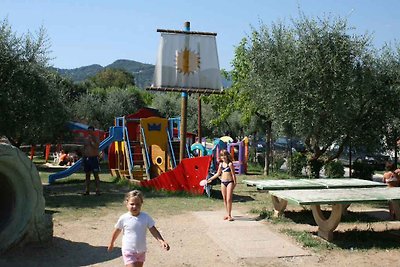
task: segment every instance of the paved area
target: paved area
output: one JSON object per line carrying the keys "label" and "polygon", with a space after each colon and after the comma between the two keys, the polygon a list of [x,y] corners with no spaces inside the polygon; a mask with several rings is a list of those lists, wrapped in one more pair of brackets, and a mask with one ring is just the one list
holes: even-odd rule
{"label": "paved area", "polygon": [[269,229],[268,226],[250,217],[243,215],[235,215],[234,218],[236,220],[231,222],[223,220],[224,212],[208,211],[194,212],[194,214],[206,224],[208,229],[207,233],[213,241],[217,243],[219,246],[233,257],[242,258],[267,257],[285,257],[304,256],[311,255],[310,253],[291,242],[282,235]]}

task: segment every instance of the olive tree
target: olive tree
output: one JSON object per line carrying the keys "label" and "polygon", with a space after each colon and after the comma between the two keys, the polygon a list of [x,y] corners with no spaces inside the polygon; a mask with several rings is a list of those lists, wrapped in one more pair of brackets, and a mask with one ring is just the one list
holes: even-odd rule
{"label": "olive tree", "polygon": [[133,74],[121,69],[107,68],[106,68],[87,80],[89,81],[86,81],[92,83],[92,87],[96,87],[107,88],[111,87],[126,88],[130,86],[135,86],[135,78]]}
{"label": "olive tree", "polygon": [[[153,98],[151,106],[159,111],[163,117],[168,118],[181,117],[181,94],[174,92],[157,92],[153,94]],[[187,113],[187,130],[190,132],[196,133],[198,128],[198,94],[192,94],[188,96]],[[202,103],[202,114],[201,118],[202,136],[210,136],[215,132],[213,126],[210,121],[216,116],[208,103]],[[200,97],[203,99],[203,96]]]}
{"label": "olive tree", "polygon": [[[349,144],[350,140],[358,145],[378,143],[385,127],[388,123],[388,117],[384,115],[388,110],[384,111],[383,106],[399,98],[399,92],[385,82],[379,70],[379,59],[371,46],[371,39],[365,35],[350,35],[346,20],[340,19],[310,19],[302,16],[290,27],[281,23],[273,24],[271,28],[261,25],[259,30],[254,30],[250,40],[250,65],[249,92],[254,100],[268,106],[273,120],[278,125],[289,124],[297,134],[305,138],[305,142],[311,154],[310,159],[311,165],[321,162],[329,147],[335,144],[339,145],[338,153],[323,160],[328,161],[338,156],[344,146]],[[390,113],[395,111],[395,105],[388,107]]]}
{"label": "olive tree", "polygon": [[[250,35],[242,40],[235,52],[232,75],[233,84],[223,97],[209,98],[214,107],[221,115],[216,121],[225,119],[234,110],[240,110],[244,118],[257,117],[270,133],[272,127],[290,135],[295,135],[304,139],[309,152],[309,163],[315,167],[315,175],[319,175],[319,168],[325,163],[337,158],[346,146],[351,145],[373,149],[381,145],[382,136],[385,135],[394,118],[399,115],[395,102],[399,99],[398,80],[396,74],[399,70],[395,56],[380,54],[372,47],[370,35],[352,35],[346,20],[339,18],[309,18],[302,15],[297,19],[289,25],[281,22],[268,26],[262,23],[258,29],[253,27]],[[333,145],[340,147],[335,154],[327,154],[328,149]],[[269,133],[267,140],[272,137]]]}
{"label": "olive tree", "polygon": [[[269,107],[263,99],[263,95],[252,95],[253,80],[250,74],[253,67],[251,60],[251,47],[247,39],[243,38],[239,44],[235,49],[235,55],[232,62],[233,70],[229,72],[222,73],[232,81],[232,86],[224,91],[224,95],[215,95],[209,96],[206,100],[211,106],[218,116],[215,117],[209,122],[216,127],[223,128],[225,123],[236,119],[236,123],[229,123],[246,130],[246,134],[253,134],[260,131],[265,133],[266,137],[265,163],[264,174],[268,176],[271,157],[272,124]],[[234,132],[236,128],[229,129]]]}
{"label": "olive tree", "polygon": [[48,70],[48,39],[43,28],[35,35],[29,33],[19,37],[13,33],[11,27],[5,19],[0,24],[0,114],[0,136],[6,136],[14,146],[19,146],[23,143],[31,144],[47,142],[51,142],[63,129],[68,116],[63,99],[65,88],[60,82],[60,78],[57,74],[53,73]]}
{"label": "olive tree", "polygon": [[125,89],[122,88],[112,87],[106,89],[97,87],[95,88],[91,88],[89,92],[80,96],[73,104],[72,107],[74,119],[81,122],[93,125],[100,128],[107,130],[109,127],[114,125],[114,118],[134,113],[147,104],[145,95],[146,93],[134,87],[129,87]]}

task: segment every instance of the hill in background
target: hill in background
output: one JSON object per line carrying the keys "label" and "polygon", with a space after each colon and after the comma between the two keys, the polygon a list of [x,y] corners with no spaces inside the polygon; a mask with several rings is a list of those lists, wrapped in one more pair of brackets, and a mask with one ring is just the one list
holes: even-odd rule
{"label": "hill in background", "polygon": [[[68,77],[75,82],[81,82],[95,75],[102,70],[106,68],[110,68],[121,69],[133,74],[135,78],[135,82],[138,87],[143,88],[147,87],[151,85],[153,79],[154,71],[155,66],[151,64],[147,64],[131,60],[120,59],[104,67],[98,64],[89,65],[73,69],[66,69],[52,68],[57,72],[64,77]],[[222,78],[223,88],[230,86],[230,82]]]}
{"label": "hill in background", "polygon": [[73,69],[64,69],[54,68],[59,74],[70,79],[75,82],[82,82],[87,79],[95,75],[99,72],[106,68],[110,68],[121,69],[133,74],[135,78],[135,82],[138,87],[144,88],[151,85],[152,81],[154,72],[154,65],[142,63],[136,61],[130,60],[120,59],[104,67],[98,64],[89,65]]}

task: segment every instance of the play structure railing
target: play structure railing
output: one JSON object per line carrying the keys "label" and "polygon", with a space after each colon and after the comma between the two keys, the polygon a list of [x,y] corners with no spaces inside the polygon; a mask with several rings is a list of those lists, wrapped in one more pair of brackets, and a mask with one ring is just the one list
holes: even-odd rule
{"label": "play structure railing", "polygon": [[190,147],[189,144],[186,144],[186,151],[188,158],[192,158],[193,156],[191,153]]}
{"label": "play structure railing", "polygon": [[168,140],[169,148],[171,156],[172,166],[174,168],[175,168],[177,164],[176,165],[176,160],[174,150],[172,143],[172,140],[169,130],[167,130]]}
{"label": "play structure railing", "polygon": [[[128,152],[128,155],[132,155],[130,142],[127,128],[126,128],[124,124],[124,140],[126,143],[126,148]],[[130,177],[132,177],[132,173],[134,164],[133,158],[132,156],[128,156],[129,162],[129,173]]]}
{"label": "play structure railing", "polygon": [[180,125],[181,121],[180,117],[176,117],[178,118],[169,118],[168,121],[169,126],[168,129],[171,139],[173,139],[175,138],[174,134],[174,130],[172,129],[176,128],[177,129],[177,133],[176,137],[179,141],[180,137]]}
{"label": "play structure railing", "polygon": [[[117,126],[121,126],[123,129],[123,140],[125,143],[125,150],[129,153],[126,155],[131,155],[131,148],[129,139],[128,130],[126,126],[126,121],[125,117],[117,117],[116,120],[116,124]],[[132,177],[133,165],[134,167],[133,157],[129,156],[127,157],[128,167],[129,176]]]}
{"label": "play structure railing", "polygon": [[149,156],[149,152],[148,154],[146,139],[145,134],[143,128],[140,129],[143,140],[145,154],[146,158],[145,157],[146,161],[146,173],[149,178],[150,176],[150,166],[151,162]]}

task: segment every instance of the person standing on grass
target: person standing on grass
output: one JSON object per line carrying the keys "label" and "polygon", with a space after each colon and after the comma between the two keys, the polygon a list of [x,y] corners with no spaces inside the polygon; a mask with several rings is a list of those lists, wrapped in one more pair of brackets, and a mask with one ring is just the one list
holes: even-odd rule
{"label": "person standing on grass", "polygon": [[84,139],[83,156],[83,163],[85,175],[85,190],[84,195],[90,195],[90,179],[91,173],[93,173],[95,180],[96,191],[96,195],[100,195],[99,184],[100,184],[99,173],[100,168],[99,165],[99,158],[98,160],[99,152],[99,140],[95,133],[95,128],[92,126],[88,126],[88,136]]}
{"label": "person standing on grass", "polygon": [[219,165],[218,169],[216,174],[211,177],[206,181],[209,183],[221,175],[221,191],[223,198],[225,207],[227,214],[224,218],[224,220],[232,221],[234,220],[231,214],[232,209],[233,193],[234,188],[236,187],[237,181],[234,167],[230,153],[226,150],[220,150],[220,157],[222,161]]}
{"label": "person standing on grass", "polygon": [[109,253],[114,248],[114,244],[121,231],[123,232],[122,245],[122,254],[125,266],[130,266],[139,267],[143,266],[146,256],[147,247],[146,244],[146,230],[147,228],[157,241],[158,240],[163,248],[168,251],[170,248],[169,244],[165,241],[155,226],[155,223],[151,216],[141,210],[143,202],[143,194],[138,190],[134,190],[127,193],[125,197],[125,201],[128,212],[120,216],[115,226],[115,229],[108,247]]}

